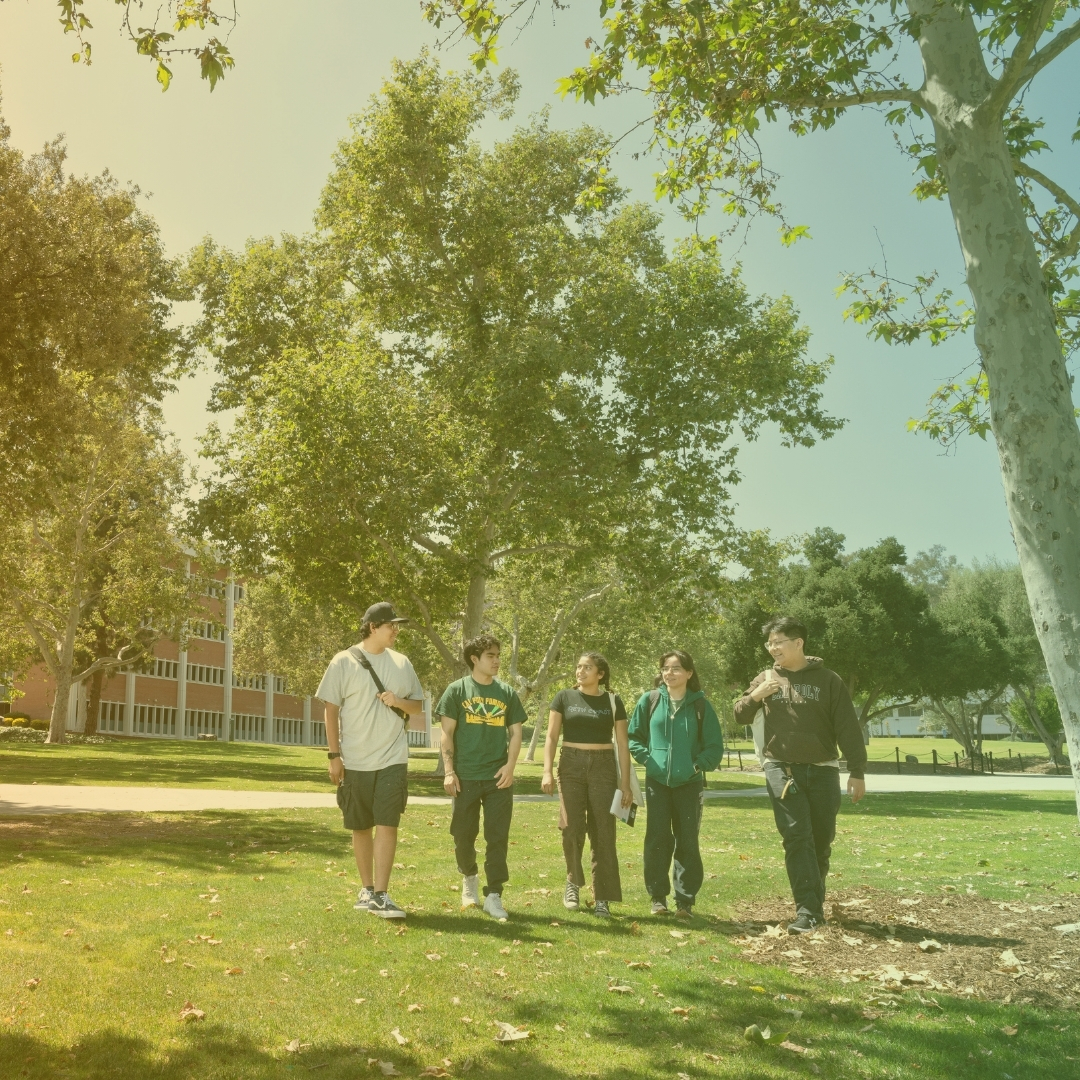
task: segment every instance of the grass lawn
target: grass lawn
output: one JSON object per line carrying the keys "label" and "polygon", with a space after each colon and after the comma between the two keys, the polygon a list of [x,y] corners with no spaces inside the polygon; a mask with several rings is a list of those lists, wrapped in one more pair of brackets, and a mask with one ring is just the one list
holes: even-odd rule
{"label": "grass lawn", "polygon": [[[781,853],[766,800],[711,801],[705,805],[702,834],[708,876],[692,925],[648,918],[640,879],[643,826],[620,832],[625,901],[611,922],[563,910],[561,851],[554,804],[517,804],[512,837],[508,924],[498,925],[477,912],[459,913],[447,807],[413,807],[404,819],[392,894],[411,912],[404,930],[352,911],[357,879],[337,814],[327,811],[143,815],[79,815],[0,821],[0,1071],[5,1077],[200,1080],[316,1075],[327,1080],[384,1075],[377,1062],[389,1062],[397,1073],[505,1078],[851,1077],[1060,1078],[1078,1074],[1080,1016],[1063,1001],[1080,999],[1080,949],[1044,926],[1077,905],[1080,882],[1063,875],[1077,866],[1080,838],[1072,799],[1054,794],[980,795],[966,794],[873,795],[858,807],[844,806],[834,861],[833,900],[855,895],[964,904],[971,893],[1002,922],[944,940],[949,957],[1009,943],[1027,961],[1026,941],[1048,938],[1058,950],[1052,977],[1066,988],[1050,1006],[1033,978],[996,977],[1002,990],[967,996],[911,988],[885,1002],[872,980],[843,982],[831,973],[806,975],[746,959],[746,938],[764,928],[738,919],[739,906],[750,901],[779,921],[790,915]],[[916,945],[870,947],[869,932],[844,966],[871,969],[883,959],[917,970]],[[751,1024],[781,1032],[805,1052],[746,1042],[742,1033]],[[529,1039],[500,1046],[493,1021],[524,1026]],[[183,1023],[178,1014],[189,1000],[206,1017]]]}
{"label": "grass lawn", "polygon": [[[244,790],[314,791],[330,792],[325,748],[247,743],[220,743],[128,738],[108,740],[101,744],[0,743],[0,781],[7,783],[141,786],[174,786]],[[442,781],[432,776],[436,762],[435,750],[413,749],[409,779],[415,794],[443,794]],[[517,790],[524,794],[539,794],[543,763],[520,761],[516,774]],[[753,788],[764,783],[761,777],[735,772],[710,774],[710,788]]]}

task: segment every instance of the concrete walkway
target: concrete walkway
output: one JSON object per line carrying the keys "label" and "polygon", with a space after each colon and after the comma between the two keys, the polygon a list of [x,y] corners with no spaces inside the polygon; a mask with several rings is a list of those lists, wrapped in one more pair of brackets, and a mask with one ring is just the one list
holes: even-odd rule
{"label": "concrete walkway", "polygon": [[[211,789],[179,787],[143,787],[0,784],[0,816],[96,812],[171,812],[214,810],[260,810],[306,808],[335,808],[336,801],[333,793]],[[954,776],[914,776],[875,774],[867,778],[868,793],[911,792],[976,792],[989,793],[1053,791],[1070,792],[1074,790],[1072,777],[1012,775],[958,777]],[[763,788],[726,791],[710,790],[705,793],[708,799],[762,797],[767,794]],[[449,805],[447,797],[410,795],[410,805]],[[518,795],[517,802],[555,802],[555,797],[540,795]],[[841,784],[846,788],[847,774],[841,774]]]}

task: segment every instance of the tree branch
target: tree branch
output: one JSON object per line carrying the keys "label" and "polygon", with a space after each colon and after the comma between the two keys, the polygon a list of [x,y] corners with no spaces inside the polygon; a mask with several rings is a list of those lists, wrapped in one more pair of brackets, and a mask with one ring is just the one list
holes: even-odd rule
{"label": "tree branch", "polygon": [[1080,19],[1066,29],[1061,31],[1045,46],[1030,57],[1019,76],[1013,89],[1013,96],[1020,89],[1032,80],[1041,70],[1055,59],[1064,51],[1080,39]]}
{"label": "tree branch", "polygon": [[842,109],[859,105],[874,104],[882,104],[903,101],[915,104],[921,102],[921,92],[912,90],[888,89],[872,91],[864,91],[846,95],[822,98],[809,98],[783,103],[787,109],[811,108],[816,109]]}
{"label": "tree branch", "polygon": [[580,549],[565,543],[550,543],[521,548],[507,548],[493,553],[487,558],[490,565],[500,559],[512,556],[559,550],[574,551]]}
{"label": "tree branch", "polygon": [[1080,250],[1080,201],[1072,196],[1062,187],[1044,174],[1016,158],[1012,158],[1014,172],[1035,181],[1070,211],[1077,220],[1077,225],[1070,234],[1065,249],[1057,258],[1075,256]]}
{"label": "tree branch", "polygon": [[990,98],[990,107],[995,113],[1003,111],[1021,84],[1023,73],[1039,39],[1052,17],[1057,0],[1043,0],[1041,7],[1034,11],[1028,24],[1016,45]]}

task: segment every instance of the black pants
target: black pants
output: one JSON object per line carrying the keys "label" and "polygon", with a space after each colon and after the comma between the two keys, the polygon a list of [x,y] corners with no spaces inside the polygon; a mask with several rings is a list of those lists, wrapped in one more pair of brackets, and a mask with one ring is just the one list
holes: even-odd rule
{"label": "black pants", "polygon": [[558,768],[560,801],[559,827],[562,832],[564,855],[569,879],[579,886],[585,885],[582,858],[586,836],[589,840],[594,898],[599,901],[617,902],[622,900],[616,843],[616,819],[610,811],[617,785],[617,779],[614,755],[611,749],[587,750],[563,746]]}
{"label": "black pants", "polygon": [[676,902],[686,906],[691,906],[703,882],[704,874],[699,847],[699,834],[703,803],[703,785],[700,777],[675,788],[646,777],[646,831],[644,853],[644,871],[646,890],[655,901],[665,899],[669,892],[669,870],[674,855],[674,887]]}
{"label": "black pants", "polygon": [[[841,802],[839,770],[832,766],[785,763],[766,761],[765,776],[777,827],[783,840],[786,867],[798,915],[805,914],[820,921],[824,919],[825,881],[829,869],[832,843],[835,837],[837,813]],[[795,782],[785,798],[780,798],[788,780],[785,767]]]}
{"label": "black pants", "polygon": [[513,786],[500,790],[493,780],[460,780],[461,790],[454,800],[450,830],[455,842],[455,851],[459,872],[466,876],[477,875],[478,869],[475,842],[479,834],[481,807],[484,815],[484,835],[486,847],[484,868],[487,882],[483,893],[501,893],[502,887],[510,879],[507,864],[508,838],[513,812]]}

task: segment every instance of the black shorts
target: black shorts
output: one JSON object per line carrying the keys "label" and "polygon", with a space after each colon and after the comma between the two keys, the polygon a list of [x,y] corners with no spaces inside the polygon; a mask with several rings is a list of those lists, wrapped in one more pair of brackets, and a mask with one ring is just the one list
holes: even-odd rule
{"label": "black shorts", "polygon": [[337,802],[343,814],[345,829],[365,832],[375,826],[397,827],[407,802],[407,764],[402,763],[371,771],[345,770],[344,779],[337,789]]}

